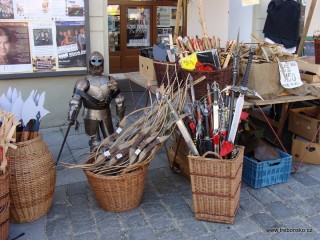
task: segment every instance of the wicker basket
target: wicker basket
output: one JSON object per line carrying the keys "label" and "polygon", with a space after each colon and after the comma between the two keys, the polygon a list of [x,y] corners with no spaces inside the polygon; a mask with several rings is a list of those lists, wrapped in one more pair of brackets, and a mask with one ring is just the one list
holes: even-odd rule
{"label": "wicker basket", "polygon": [[221,90],[227,86],[232,84],[232,68],[231,66],[227,67],[228,68],[218,70],[210,71],[189,70],[181,68],[180,71],[180,75],[182,79],[187,79],[188,74],[190,74],[193,78],[193,80],[196,80],[205,75],[206,79],[195,85],[194,86],[195,96],[196,100],[200,100],[203,96],[207,95],[207,83],[212,84],[215,80],[219,85],[220,90]]}
{"label": "wicker basket", "polygon": [[11,202],[10,211],[10,221],[18,223],[29,222],[37,219],[43,216],[49,211],[52,201],[55,187],[56,173],[53,156],[48,147],[40,135],[38,137],[24,142],[16,143],[17,149],[14,150],[9,148],[7,155],[10,160],[10,198]]}
{"label": "wicker basket", "polygon": [[9,207],[10,203],[9,194],[9,173],[7,170],[5,174],[0,174],[0,239],[3,240],[8,239],[9,229]]}
{"label": "wicker basket", "polygon": [[[236,211],[239,204],[241,183],[243,161],[244,147],[242,146],[237,146],[238,152],[234,159],[223,159],[217,154],[213,152],[208,152],[202,156],[188,156],[193,197],[195,216],[197,219],[202,220],[227,223],[233,223]],[[209,154],[214,154],[219,156],[219,159],[207,158],[205,157]]]}
{"label": "wicker basket", "polygon": [[320,64],[320,39],[316,39],[314,40],[315,50],[315,64]]}
{"label": "wicker basket", "polygon": [[239,205],[241,186],[241,182],[240,182],[237,189],[236,193],[234,197],[228,196],[230,197],[214,195],[206,194],[201,194],[193,193],[193,197],[194,209],[195,217],[199,220],[209,221],[213,222],[228,223],[232,224],[234,221],[236,212]]}
{"label": "wicker basket", "polygon": [[204,176],[222,177],[235,178],[237,173],[239,169],[243,163],[243,159],[244,147],[242,146],[237,146],[238,150],[239,148],[238,153],[235,159],[215,159],[189,155],[188,158],[189,160],[190,174],[200,174]]}
{"label": "wicker basket", "polygon": [[163,62],[153,60],[155,61],[153,61],[156,77],[156,78],[159,88],[163,83],[166,88],[169,82],[170,85],[171,84],[175,81],[176,78],[179,79],[179,68],[177,63]]}
{"label": "wicker basket", "polygon": [[115,176],[110,176],[98,175],[86,170],[84,171],[87,177],[94,194],[100,207],[108,211],[115,212],[123,212],[131,210],[137,207],[140,203],[143,195],[144,185],[147,174],[149,164],[143,165],[136,170],[132,172],[119,175]]}

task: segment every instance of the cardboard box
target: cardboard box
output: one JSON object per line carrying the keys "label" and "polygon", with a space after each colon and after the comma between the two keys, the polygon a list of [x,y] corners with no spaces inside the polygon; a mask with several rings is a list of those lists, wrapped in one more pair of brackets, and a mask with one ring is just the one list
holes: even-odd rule
{"label": "cardboard box", "polygon": [[320,83],[320,77],[318,75],[314,74],[312,74],[300,73],[301,77],[302,80],[307,82],[308,83]]}
{"label": "cardboard box", "polygon": [[176,131],[175,132],[175,138],[167,153],[169,162],[172,167],[172,170],[178,173],[180,173],[184,175],[188,178],[190,179],[190,175],[188,158],[187,157],[189,153],[189,148],[186,143],[180,132]]}
{"label": "cardboard box", "polygon": [[296,135],[294,135],[292,139],[292,149],[291,153],[292,155],[292,159],[295,161],[301,161],[304,163],[306,163],[320,165],[320,144],[318,143],[311,143],[310,145],[310,141],[306,139]]}
{"label": "cardboard box", "polygon": [[[317,118],[309,117],[312,115],[316,116],[319,112],[320,111],[320,107],[303,107],[305,108],[301,108],[291,109],[289,120],[288,130],[309,140],[312,140],[317,130],[320,125],[320,120],[315,119]],[[319,141],[319,133],[316,140],[318,143]]]}
{"label": "cardboard box", "polygon": [[[278,65],[277,63],[252,63],[250,71],[249,79],[248,84],[248,88],[254,90],[258,93],[265,99],[269,99],[280,95],[284,90],[280,83],[280,75]],[[247,65],[245,62],[241,62],[240,67],[240,75],[243,75],[239,78],[242,79]],[[239,80],[238,85],[242,84]]]}
{"label": "cardboard box", "polygon": [[320,76],[320,66],[319,64],[315,64],[315,58],[313,57],[300,57],[302,58],[298,58],[297,61],[299,69],[299,70],[311,72],[319,76]]}
{"label": "cardboard box", "polygon": [[156,80],[156,77],[153,63],[153,59],[145,57],[139,56],[139,71],[140,75],[141,75],[149,80]]}

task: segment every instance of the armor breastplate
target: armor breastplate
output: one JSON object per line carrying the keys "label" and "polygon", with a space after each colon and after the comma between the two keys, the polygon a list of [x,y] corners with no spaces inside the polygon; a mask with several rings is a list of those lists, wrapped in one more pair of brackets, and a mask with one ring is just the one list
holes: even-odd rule
{"label": "armor breastplate", "polygon": [[100,107],[97,107],[97,104],[93,102],[86,99],[83,100],[84,107],[90,109],[105,109],[103,102],[106,105],[110,103],[107,103],[108,98],[111,92],[111,90],[108,85],[109,80],[107,77],[103,76],[86,76],[86,79],[89,83],[89,87],[86,93],[101,103]]}
{"label": "armor breastplate", "polygon": [[88,89],[87,93],[96,99],[100,102],[106,102],[111,92],[108,86],[108,82],[109,82],[108,78],[104,76],[88,76],[85,78],[89,81],[90,85],[89,89]]}

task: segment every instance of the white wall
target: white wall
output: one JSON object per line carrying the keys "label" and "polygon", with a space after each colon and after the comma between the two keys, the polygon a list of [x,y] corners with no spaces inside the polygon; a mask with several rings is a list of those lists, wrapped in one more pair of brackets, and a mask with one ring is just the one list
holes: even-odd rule
{"label": "white wall", "polygon": [[[204,12],[206,20],[207,31],[209,36],[215,36],[221,38],[221,45],[228,39],[228,17],[229,1],[215,0],[203,0]],[[198,0],[191,0],[188,6],[187,13],[188,17],[187,22],[187,32],[188,36],[194,36],[198,35],[199,37],[203,36],[199,15],[199,9],[197,3]]]}
{"label": "white wall", "polygon": [[[312,20],[309,27],[308,34],[307,34],[308,36],[312,36],[314,31],[317,29],[320,30],[320,1],[318,0],[312,17]],[[310,8],[311,0],[307,0],[306,13],[305,20],[307,19],[308,13]]]}
{"label": "white wall", "polygon": [[238,28],[239,30],[239,42],[243,42],[247,43],[252,41],[251,40],[250,36],[252,32],[253,18],[253,7],[251,6],[247,6],[243,7],[242,4],[242,0],[229,0],[229,12],[228,33],[228,39],[233,40],[231,39],[236,40],[237,38]]}

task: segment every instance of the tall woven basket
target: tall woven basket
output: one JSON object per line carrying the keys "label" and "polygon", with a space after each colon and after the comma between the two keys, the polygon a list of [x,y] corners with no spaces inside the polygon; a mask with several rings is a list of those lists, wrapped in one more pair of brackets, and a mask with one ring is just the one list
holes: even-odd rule
{"label": "tall woven basket", "polygon": [[21,223],[33,221],[43,216],[49,211],[52,201],[55,187],[56,173],[53,156],[48,147],[40,135],[33,139],[19,143],[17,143],[17,149],[14,150],[9,148],[7,155],[10,160],[10,198],[11,202],[10,211],[10,222]]}
{"label": "tall woven basket", "polygon": [[9,194],[9,173],[7,170],[5,174],[0,173],[0,240],[4,240],[8,239],[9,227],[9,207],[10,203]]}
{"label": "tall woven basket", "polygon": [[87,170],[84,171],[87,177],[89,183],[100,207],[108,211],[113,212],[123,212],[131,210],[137,207],[140,203],[142,198],[146,176],[147,176],[148,164],[145,164],[140,167],[132,172],[118,175],[116,176],[107,176],[95,174]]}
{"label": "tall woven basket", "polygon": [[242,174],[244,147],[242,146],[238,146],[238,152],[234,159],[218,159],[206,158],[206,154],[216,154],[212,152],[208,152],[202,156],[188,156],[190,172],[195,217],[200,220],[227,223],[233,223],[234,221],[236,212],[239,204],[240,196]]}

